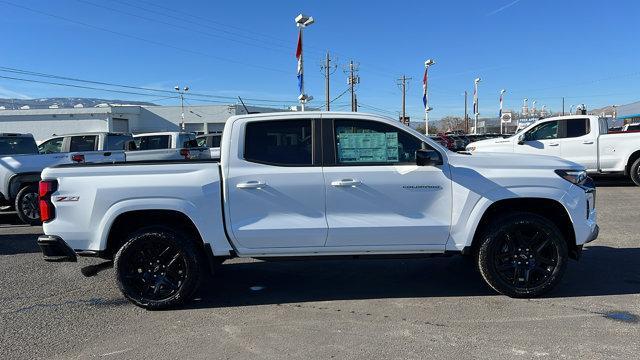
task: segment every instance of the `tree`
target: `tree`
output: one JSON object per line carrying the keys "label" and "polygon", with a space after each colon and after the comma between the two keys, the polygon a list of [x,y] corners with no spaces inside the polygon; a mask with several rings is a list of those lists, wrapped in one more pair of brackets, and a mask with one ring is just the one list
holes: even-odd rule
{"label": "tree", "polygon": [[459,130],[465,130],[465,123],[463,118],[462,117],[454,116],[444,116],[440,121],[440,125],[441,127],[445,132]]}
{"label": "tree", "polygon": [[[429,134],[436,134],[440,131],[438,127],[430,123],[429,126]],[[417,126],[416,125],[416,130],[421,133],[424,134],[425,132],[425,124],[423,123]]]}

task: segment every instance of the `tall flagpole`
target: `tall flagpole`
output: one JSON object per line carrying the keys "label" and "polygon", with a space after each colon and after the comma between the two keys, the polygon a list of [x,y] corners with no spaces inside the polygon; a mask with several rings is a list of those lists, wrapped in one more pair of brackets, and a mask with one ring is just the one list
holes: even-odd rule
{"label": "tall flagpole", "polygon": [[500,133],[502,136],[503,132],[503,123],[502,119],[503,107],[503,96],[506,91],[507,90],[503,89],[500,92],[500,98],[499,103],[500,101],[499,117],[498,119],[500,123]]}
{"label": "tall flagpole", "polygon": [[435,64],[435,60],[429,59],[425,63],[425,70],[423,80],[423,102],[425,110],[425,135],[429,136],[429,112],[433,109],[429,106],[428,89],[428,70],[430,66]]}
{"label": "tall flagpole", "polygon": [[478,125],[479,113],[478,92],[478,83],[482,80],[479,77],[474,80],[474,112],[475,116],[474,125],[474,134],[478,134],[478,128],[477,130]]}
{"label": "tall flagpole", "polygon": [[304,76],[303,53],[303,29],[310,25],[314,23],[313,17],[302,15],[304,14],[299,14],[295,19],[296,24],[299,30],[298,37],[298,42],[296,50],[297,66],[297,76],[298,80],[299,94],[298,98],[300,102],[302,112],[305,111],[305,104],[313,98],[307,95],[304,90]]}

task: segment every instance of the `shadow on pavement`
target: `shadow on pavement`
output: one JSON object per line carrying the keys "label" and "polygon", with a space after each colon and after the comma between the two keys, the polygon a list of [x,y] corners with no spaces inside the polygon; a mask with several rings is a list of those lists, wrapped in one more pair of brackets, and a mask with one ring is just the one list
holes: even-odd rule
{"label": "shadow on pavement", "polygon": [[0,212],[0,227],[4,227],[17,225],[26,226],[18,217],[15,212]]}
{"label": "shadow on pavement", "polygon": [[[477,296],[496,295],[483,281],[471,260],[463,257],[401,260],[344,260],[232,263],[221,265],[214,279],[203,285],[199,298],[187,307],[198,308],[259,305],[264,304],[279,304],[318,301],[368,299]],[[640,293],[640,269],[637,265],[640,258],[640,248],[614,248],[602,246],[593,246],[586,249],[580,262],[571,261],[562,283],[547,297],[568,297],[634,294]],[[250,289],[257,286],[257,291]]]}
{"label": "shadow on pavement", "polygon": [[0,255],[11,255],[29,253],[35,253],[40,252],[40,249],[36,242],[38,235],[34,234],[4,234],[0,236]]}
{"label": "shadow on pavement", "polygon": [[595,182],[597,187],[632,187],[636,186],[629,177],[625,176],[604,176],[593,176]]}
{"label": "shadow on pavement", "polygon": [[[35,253],[40,251],[40,250],[36,242],[38,235],[28,232],[32,232],[33,227],[23,224],[15,214],[16,213],[0,213],[0,230],[5,229],[11,229],[11,233],[4,233],[0,234],[0,255],[11,255],[27,253]],[[22,229],[27,230],[29,231],[22,231]]]}

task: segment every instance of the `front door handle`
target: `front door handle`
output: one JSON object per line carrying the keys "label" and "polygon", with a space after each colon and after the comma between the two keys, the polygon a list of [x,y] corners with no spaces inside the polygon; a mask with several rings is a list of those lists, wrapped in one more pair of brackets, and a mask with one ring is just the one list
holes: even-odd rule
{"label": "front door handle", "polygon": [[354,187],[360,185],[362,182],[358,180],[352,179],[342,179],[340,180],[333,181],[332,180],[331,185],[335,187]]}
{"label": "front door handle", "polygon": [[592,144],[595,142],[593,141],[589,141],[591,140],[587,141],[583,141],[583,144]]}
{"label": "front door handle", "polygon": [[559,145],[559,143],[549,143],[549,146],[554,146],[554,147]]}
{"label": "front door handle", "polygon": [[262,188],[266,186],[266,182],[253,180],[251,181],[250,181],[239,183],[235,186],[239,189],[258,189]]}

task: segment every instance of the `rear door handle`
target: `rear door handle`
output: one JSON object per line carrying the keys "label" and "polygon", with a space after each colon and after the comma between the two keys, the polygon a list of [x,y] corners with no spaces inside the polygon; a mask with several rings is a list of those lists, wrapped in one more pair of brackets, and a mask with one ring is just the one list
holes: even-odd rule
{"label": "rear door handle", "polygon": [[593,141],[583,141],[583,144],[592,144],[595,142]]}
{"label": "rear door handle", "polygon": [[253,180],[251,181],[250,181],[239,183],[235,186],[239,189],[258,189],[262,188],[266,186],[266,182]]}
{"label": "rear door handle", "polygon": [[554,146],[554,147],[559,145],[559,143],[549,143],[549,146]]}
{"label": "rear door handle", "polygon": [[352,179],[341,179],[343,180],[339,180],[333,181],[332,180],[331,185],[335,187],[354,187],[360,185],[362,182],[358,180]]}

